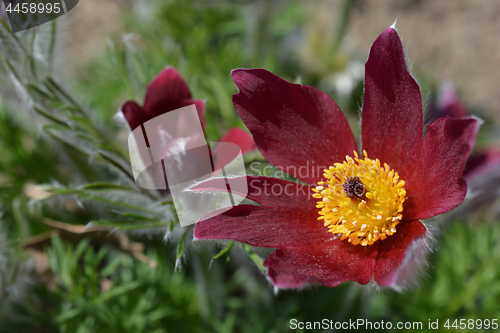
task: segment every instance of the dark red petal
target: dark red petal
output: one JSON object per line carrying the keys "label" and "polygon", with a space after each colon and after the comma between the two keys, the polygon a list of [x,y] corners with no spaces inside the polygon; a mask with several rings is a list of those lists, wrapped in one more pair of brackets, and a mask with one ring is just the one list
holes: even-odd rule
{"label": "dark red petal", "polygon": [[378,158],[383,163],[389,164],[391,168],[398,172],[403,179],[410,174],[418,157],[422,142],[423,130],[423,121],[421,96],[419,87],[407,69],[403,48],[397,32],[392,27],[385,30],[372,45],[368,60],[365,66],[365,91],[362,115],[362,146],[370,158]]}
{"label": "dark red petal", "polygon": [[354,138],[346,119],[336,104],[328,95],[313,87],[289,83],[263,69],[237,69],[230,74],[239,90],[238,94],[233,95],[233,102],[237,111],[252,134],[258,148],[270,163],[299,179],[313,185],[322,179],[323,169],[343,160],[346,155],[352,155],[357,148]]}
{"label": "dark red petal", "polygon": [[376,261],[375,272],[375,281],[380,286],[391,286],[398,278],[400,268],[407,255],[409,255],[408,250],[411,250],[410,245],[421,237],[425,237],[426,229],[424,225],[418,221],[402,221],[396,226],[397,231],[394,235],[387,237],[384,241],[379,241],[380,245]]}
{"label": "dark red petal", "polygon": [[440,117],[444,117],[449,116],[455,118],[465,117],[468,116],[467,110],[463,104],[459,101],[456,102],[451,104],[450,104],[445,108],[440,110]]}
{"label": "dark red petal", "polygon": [[188,86],[176,70],[172,67],[168,67],[152,80],[147,89],[144,105],[143,109],[150,115],[150,119],[154,117],[179,108],[182,100],[191,98],[191,94]]}
{"label": "dark red petal", "polygon": [[[247,205],[239,205],[219,215],[217,211],[211,213],[211,218],[198,222],[195,227],[194,236],[198,239],[228,239],[240,241],[254,246],[267,247],[297,246],[311,244],[319,244],[330,240],[336,236],[328,231],[322,222],[317,220],[319,216],[316,206],[317,199],[311,197],[312,190],[308,186],[274,178],[255,176],[232,178],[232,182],[238,181],[242,182],[247,181],[248,185],[248,193],[247,198],[261,204],[263,206]],[[225,191],[227,188],[219,188],[221,182],[210,180],[190,188],[194,191]],[[241,188],[239,185],[234,188]]]}
{"label": "dark red petal", "polygon": [[346,241],[342,241],[338,238],[334,240],[326,243],[316,244],[312,242],[308,245],[290,248],[280,248],[273,252],[264,262],[264,266],[268,267],[268,274],[274,285],[280,288],[298,288],[306,284],[313,283],[320,283],[328,287],[334,287],[346,281],[354,281],[364,285],[370,281],[373,275],[377,256],[377,251],[379,247],[378,243],[371,246],[364,247],[359,245],[352,245]]}
{"label": "dark red petal", "polygon": [[405,180],[408,199],[405,203],[403,213],[404,219],[412,220],[417,219],[426,219],[449,211],[461,204],[465,196],[467,188],[466,184],[462,177],[465,163],[475,143],[479,123],[476,119],[468,118],[447,118],[438,119],[428,127],[423,143],[421,155],[411,178]]}
{"label": "dark red petal", "polygon": [[448,116],[455,118],[465,117],[469,115],[466,107],[462,101],[459,98],[452,83],[450,82],[446,82],[441,85],[439,92],[439,97],[437,103],[437,109],[438,113],[436,118],[444,118]]}
{"label": "dark red petal", "polygon": [[465,166],[464,179],[467,183],[467,190],[471,195],[460,208],[457,213],[468,211],[470,212],[480,210],[494,202],[500,195],[500,151],[499,147],[490,147],[481,153],[470,157]]}
{"label": "dark red petal", "polygon": [[128,101],[123,105],[121,110],[130,127],[132,131],[136,128],[141,125],[149,119],[142,108],[133,101]]}
{"label": "dark red petal", "polygon": [[202,125],[202,128],[205,129],[206,124],[206,120],[204,116],[205,110],[205,105],[203,101],[202,100],[194,99],[184,99],[180,101],[179,108],[194,104],[195,104],[197,111],[199,117]]}
{"label": "dark red petal", "polygon": [[473,178],[480,176],[486,172],[488,172],[494,168],[499,170],[500,166],[500,149],[498,148],[492,147],[478,154],[474,154],[470,156],[466,163],[464,173],[464,178],[468,181]]}

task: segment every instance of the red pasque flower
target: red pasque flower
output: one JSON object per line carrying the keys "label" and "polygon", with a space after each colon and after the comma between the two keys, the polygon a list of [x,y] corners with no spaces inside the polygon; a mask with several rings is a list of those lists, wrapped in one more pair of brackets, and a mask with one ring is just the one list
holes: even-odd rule
{"label": "red pasque flower", "polygon": [[154,78],[147,87],[144,104],[141,108],[135,101],[129,101],[124,104],[121,109],[129,125],[131,130],[133,130],[147,121],[165,113],[190,105],[195,104],[203,127],[205,126],[206,122],[204,118],[205,106],[202,100],[192,98],[189,88],[185,81],[173,67],[168,67],[161,71],[159,75]]}
{"label": "red pasque flower", "polygon": [[[205,105],[203,101],[198,99],[193,99],[188,86],[184,80],[173,67],[167,67],[156,76],[147,87],[144,104],[141,108],[135,101],[128,101],[122,106],[121,110],[129,126],[132,131],[146,122],[165,113],[190,105],[195,104],[203,130],[207,122],[204,117]],[[228,142],[237,144],[241,150],[242,154],[254,150],[255,146],[252,136],[243,130],[236,128],[231,128],[220,138],[219,142]],[[158,156],[164,156],[170,150],[178,150],[179,141],[187,141],[194,138],[173,138],[159,126],[149,140],[158,140],[161,144],[156,145],[156,149],[159,149]],[[186,180],[191,175],[195,178],[200,176],[200,166],[194,162],[193,156],[179,154],[175,162],[177,164],[167,169],[183,175]],[[215,146],[212,153],[216,169],[223,166],[232,156],[228,156]],[[152,177],[164,181],[163,169],[154,165],[149,170]],[[188,127],[193,125],[181,121],[176,127]],[[145,150],[140,150],[140,154],[148,154]],[[150,144],[146,136],[146,144],[149,148]],[[179,133],[189,132],[178,129]],[[149,160],[149,157],[143,157],[143,160]],[[175,159],[169,159],[170,163]]]}
{"label": "red pasque flower", "polygon": [[429,106],[429,116],[431,121],[448,116],[454,118],[466,117],[469,116],[466,105],[459,99],[456,93],[455,89],[453,85],[450,81],[446,81],[441,84],[438,91],[437,99],[431,102]]}
{"label": "red pasque flower", "polygon": [[[462,203],[466,192],[466,184],[462,178],[464,164],[474,144],[479,124],[477,120],[468,118],[441,118],[428,126],[424,137],[421,93],[418,85],[407,69],[402,45],[396,30],[391,27],[383,32],[373,44],[365,68],[365,92],[362,112],[361,139],[363,154],[358,154],[358,147],[347,121],[337,104],[326,94],[313,87],[289,83],[263,69],[235,70],[231,75],[240,92],[232,96],[236,109],[254,137],[257,147],[269,162],[307,184],[259,176],[243,177],[238,180],[248,182],[249,193],[247,197],[260,205],[239,205],[224,213],[213,212],[212,218],[197,223],[194,235],[196,239],[230,239],[261,247],[277,248],[264,262],[270,279],[277,288],[297,288],[314,282],[333,287],[347,280],[367,284],[373,277],[376,285],[398,287],[413,276],[414,264],[424,257],[428,230],[420,221],[449,211]],[[208,181],[191,188],[198,191],[221,190],[214,186],[215,182]]]}

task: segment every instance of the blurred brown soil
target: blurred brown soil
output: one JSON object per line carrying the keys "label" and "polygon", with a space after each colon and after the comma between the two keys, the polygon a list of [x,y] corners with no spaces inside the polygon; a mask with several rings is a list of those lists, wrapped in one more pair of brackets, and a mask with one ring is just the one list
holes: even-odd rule
{"label": "blurred brown soil", "polygon": [[71,70],[75,64],[80,64],[91,59],[95,55],[100,53],[106,48],[107,38],[110,36],[121,32],[123,28],[122,21],[124,11],[129,10],[129,4],[127,0],[80,0],[77,6],[60,18],[59,22],[63,32],[63,47],[66,67]]}
{"label": "blurred brown soil", "polygon": [[397,19],[397,27],[413,67],[431,75],[433,79],[438,81],[447,79],[452,80],[460,94],[467,103],[481,107],[490,112],[500,123],[500,1],[492,0],[452,0],[361,0],[356,3],[348,31],[348,36],[358,42],[359,49],[368,49],[379,34]]}
{"label": "blurred brown soil", "polygon": [[[357,44],[358,51],[368,53],[369,48],[378,35],[397,19],[397,27],[413,67],[424,73],[429,73],[431,78],[437,82],[447,79],[452,80],[463,98],[470,104],[481,107],[490,112],[500,121],[500,93],[499,89],[500,67],[500,0],[356,0],[346,37]],[[65,29],[69,32],[65,40],[67,56],[66,64],[72,67],[72,63],[81,63],[105,48],[107,35],[118,33],[122,30],[121,17],[123,11],[129,8],[130,0],[80,0],[79,4],[64,17]],[[343,0],[324,0],[332,5],[332,10],[339,9]],[[332,20],[339,16],[332,11]]]}

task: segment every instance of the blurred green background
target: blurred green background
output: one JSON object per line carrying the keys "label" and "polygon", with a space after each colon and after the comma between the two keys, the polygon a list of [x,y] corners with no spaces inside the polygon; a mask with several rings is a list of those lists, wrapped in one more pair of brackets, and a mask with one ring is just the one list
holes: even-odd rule
{"label": "blurred green background", "polygon": [[[498,201],[484,208],[438,219],[428,265],[413,288],[402,293],[348,282],[335,288],[315,287],[298,291],[274,291],[259,266],[269,252],[232,243],[192,242],[192,228],[177,227],[170,202],[156,193],[137,188],[131,178],[126,148],[127,132],[115,115],[125,101],[134,100],[141,104],[148,82],[166,66],[174,66],[189,84],[193,97],[206,101],[207,141],[216,141],[229,127],[244,127],[230,100],[236,89],[228,73],[234,68],[262,67],[289,81],[316,86],[333,97],[347,116],[355,135],[359,137],[359,111],[362,104],[364,65],[369,50],[355,34],[360,31],[359,17],[372,7],[364,1],[228,1],[179,0],[175,1],[117,2],[109,7],[106,33],[97,32],[96,45],[77,42],[89,28],[82,20],[99,15],[94,11],[69,13],[65,18],[14,36],[4,26],[0,36],[2,59],[0,123],[0,332],[289,332],[291,319],[308,323],[325,319],[340,322],[359,319],[392,322],[422,322],[426,332],[429,320],[440,322],[439,331],[449,331],[442,324],[457,319],[500,319],[500,232]],[[487,120],[477,140],[480,147],[498,140],[499,129],[494,101],[489,104],[475,100],[468,110]],[[442,77],[432,66],[413,66],[426,103],[434,100]],[[402,1],[402,11],[419,10],[420,1]],[[419,46],[401,31],[404,43],[410,40],[409,59]],[[265,161],[257,152],[246,156],[246,162]],[[392,19],[370,34],[372,42],[385,27],[392,24]],[[460,85],[460,93],[470,86]]]}

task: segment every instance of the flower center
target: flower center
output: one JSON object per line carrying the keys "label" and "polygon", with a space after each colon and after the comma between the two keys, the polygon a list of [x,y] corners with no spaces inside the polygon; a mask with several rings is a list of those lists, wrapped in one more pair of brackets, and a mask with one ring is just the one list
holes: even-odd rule
{"label": "flower center", "polygon": [[331,233],[341,234],[341,240],[347,239],[351,244],[364,246],[374,244],[378,239],[383,240],[396,232],[396,226],[402,218],[403,204],[406,197],[405,184],[404,180],[399,180],[399,175],[386,164],[382,167],[380,161],[368,158],[366,151],[363,151],[364,159],[358,158],[358,154],[354,151],[355,159],[348,156],[343,163],[336,163],[324,172],[325,181],[318,182],[318,186],[314,190],[313,198],[322,199],[316,204],[320,215],[317,220],[322,220]]}

